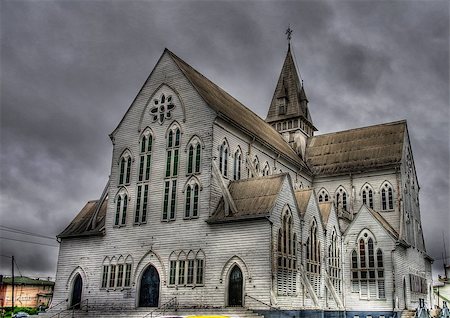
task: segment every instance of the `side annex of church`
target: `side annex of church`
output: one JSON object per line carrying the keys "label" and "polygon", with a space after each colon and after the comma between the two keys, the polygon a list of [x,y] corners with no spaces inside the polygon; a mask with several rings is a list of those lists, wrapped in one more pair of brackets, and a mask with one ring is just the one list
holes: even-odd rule
{"label": "side annex of church", "polygon": [[431,259],[426,253],[421,224],[419,189],[406,121],[387,123],[316,136],[303,84],[300,79],[289,47],[265,121],[170,51],[166,49],[116,129],[111,134],[113,153],[109,180],[99,200],[89,201],[64,231],[58,235],[60,246],[53,304],[68,300],[67,307],[88,299],[90,303],[114,303],[129,308],[162,306],[176,297],[178,305],[184,307],[214,307],[241,306],[262,312],[272,306],[285,311],[301,310],[346,312],[348,317],[365,314],[388,317],[399,311],[416,308],[421,297],[431,306]]}

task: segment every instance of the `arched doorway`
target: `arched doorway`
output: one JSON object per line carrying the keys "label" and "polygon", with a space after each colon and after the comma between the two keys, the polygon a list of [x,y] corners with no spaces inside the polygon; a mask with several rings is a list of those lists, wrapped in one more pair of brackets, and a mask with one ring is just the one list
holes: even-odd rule
{"label": "arched doorway", "polygon": [[159,302],[159,298],[160,280],[158,272],[153,265],[149,265],[144,272],[142,276],[140,284],[139,299],[139,307],[158,307]]}
{"label": "arched doorway", "polygon": [[81,300],[82,290],[83,284],[82,279],[80,274],[77,274],[74,280],[72,289],[71,304],[70,303],[71,308],[79,309]]}
{"label": "arched doorway", "polygon": [[229,276],[228,289],[228,305],[231,306],[242,306],[243,304],[243,277],[241,269],[236,265],[235,264],[231,271]]}

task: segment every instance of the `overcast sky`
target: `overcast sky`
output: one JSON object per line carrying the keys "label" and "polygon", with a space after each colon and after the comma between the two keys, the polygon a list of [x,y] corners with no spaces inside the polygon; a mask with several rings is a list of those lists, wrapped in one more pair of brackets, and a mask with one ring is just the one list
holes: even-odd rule
{"label": "overcast sky", "polygon": [[[450,229],[449,172],[449,5],[447,1],[261,1],[255,2],[245,1],[13,1],[3,0],[1,4],[1,206],[0,225],[54,237],[63,230],[87,201],[99,197],[108,178],[111,163],[112,145],[108,135],[117,125],[166,47],[172,51],[265,119],[287,48],[285,30],[289,24],[294,31],[292,44],[305,86],[314,125],[323,133],[403,119],[407,119],[421,191],[420,197],[423,227],[428,253],[436,259],[442,258],[442,233]],[[23,275],[55,277],[58,248],[8,240],[4,237],[56,245],[55,241],[1,231],[1,255],[14,255]],[[0,274],[10,274],[9,258],[1,256]],[[442,268],[442,260],[436,260],[434,268]]]}

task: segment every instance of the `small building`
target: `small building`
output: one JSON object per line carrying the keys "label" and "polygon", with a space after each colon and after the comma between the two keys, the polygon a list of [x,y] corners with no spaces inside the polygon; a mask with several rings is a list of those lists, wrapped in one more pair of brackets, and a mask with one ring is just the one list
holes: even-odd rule
{"label": "small building", "polygon": [[[42,305],[47,307],[52,299],[53,296],[54,282],[49,280],[35,279],[22,276],[14,277],[14,305],[22,307],[37,307]],[[12,277],[5,277],[0,284],[0,307],[8,307],[12,306],[11,296],[12,294]]]}

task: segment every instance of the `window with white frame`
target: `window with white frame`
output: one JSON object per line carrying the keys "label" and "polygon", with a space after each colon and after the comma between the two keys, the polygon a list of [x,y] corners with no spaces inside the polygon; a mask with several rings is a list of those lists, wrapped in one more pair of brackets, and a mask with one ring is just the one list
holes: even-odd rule
{"label": "window with white frame", "polygon": [[169,287],[200,286],[204,286],[204,276],[205,256],[202,250],[194,251],[190,250],[187,254],[183,251],[177,252],[172,252],[169,258]]}
{"label": "window with white frame", "polygon": [[340,186],[335,192],[336,204],[338,211],[339,212],[348,211],[347,193],[344,187]]}
{"label": "window with white frame", "polygon": [[238,148],[235,152],[234,154],[233,177],[234,180],[240,180],[241,178],[241,173],[242,157],[242,153],[240,149]]}
{"label": "window with white frame", "polygon": [[319,203],[326,202],[330,201],[329,200],[329,196],[328,191],[324,188],[322,188],[319,192],[318,199]]}
{"label": "window with white frame", "polygon": [[382,210],[392,210],[394,209],[393,196],[393,190],[392,185],[388,182],[384,182],[381,189],[381,202]]}
{"label": "window with white frame", "polygon": [[188,175],[192,174],[196,174],[200,173],[201,165],[201,151],[202,147],[201,140],[196,136],[192,138],[187,147],[188,157],[187,169],[187,173]]}
{"label": "window with white frame", "polygon": [[192,177],[186,184],[184,191],[185,193],[185,212],[184,217],[185,219],[196,218],[199,216],[199,193],[201,189],[200,190],[199,181],[194,177]]}
{"label": "window with white frame", "polygon": [[140,182],[144,181],[148,181],[150,178],[151,154],[152,150],[153,136],[148,128],[141,136],[140,143],[140,158],[139,162],[138,181]]}
{"label": "window with white frame", "polygon": [[384,270],[383,253],[381,249],[375,246],[375,239],[372,233],[366,230],[364,230],[357,240],[357,247],[352,251],[351,258],[351,274],[352,292],[359,292],[361,299],[385,299],[385,289]]}
{"label": "window with white frame", "polygon": [[115,210],[116,210],[114,220],[114,225],[117,226],[123,226],[126,224],[126,220],[128,201],[128,196],[127,192],[123,187],[118,193],[115,200],[116,205]]}
{"label": "window with white frame", "polygon": [[340,243],[340,238],[338,237],[336,229],[333,229],[331,237],[331,241],[328,250],[328,271],[330,278],[335,290],[338,294],[342,294],[341,281],[341,268],[340,247],[339,249]]}
{"label": "window with white frame", "polygon": [[228,175],[228,161],[229,149],[226,140],[224,140],[219,149],[219,169],[221,173],[224,177],[227,177]]}
{"label": "window with white frame", "polygon": [[259,176],[260,168],[259,160],[257,156],[255,156],[253,160],[253,164],[254,170],[256,174],[257,175],[253,175],[252,173],[252,177],[257,177]]}
{"label": "window with white frame", "polygon": [[278,232],[277,254],[277,289],[279,295],[295,295],[297,292],[297,285],[296,281],[297,275],[297,236],[294,230],[294,222],[292,213],[287,205],[281,215],[281,227]]}
{"label": "window with white frame", "polygon": [[321,276],[321,253],[320,242],[318,239],[318,230],[316,221],[314,220],[311,225],[309,231],[309,236],[306,243],[306,268],[307,276],[316,294],[318,295],[320,294]]}
{"label": "window with white frame", "polygon": [[174,220],[176,215],[176,201],[177,181],[179,161],[180,142],[181,136],[181,131],[178,125],[175,123],[169,127],[167,134],[166,143],[167,147],[166,166],[166,170],[164,184],[163,211],[162,220],[165,221]]}
{"label": "window with white frame", "polygon": [[132,161],[131,154],[127,149],[126,151],[124,151],[119,161],[119,180],[118,185],[126,185],[130,184],[131,170]]}
{"label": "window with white frame", "polygon": [[132,258],[129,254],[126,258],[120,255],[117,261],[115,257],[110,258],[106,256],[102,265],[101,278],[101,287],[106,289],[111,288],[131,288],[131,280]]}
{"label": "window with white frame", "polygon": [[361,192],[363,204],[373,209],[374,208],[373,199],[373,190],[371,186],[367,184],[365,185],[364,185]]}
{"label": "window with white frame", "polygon": [[146,223],[147,219],[148,203],[149,188],[149,184],[139,184],[137,187],[136,207],[134,223],[137,224]]}

